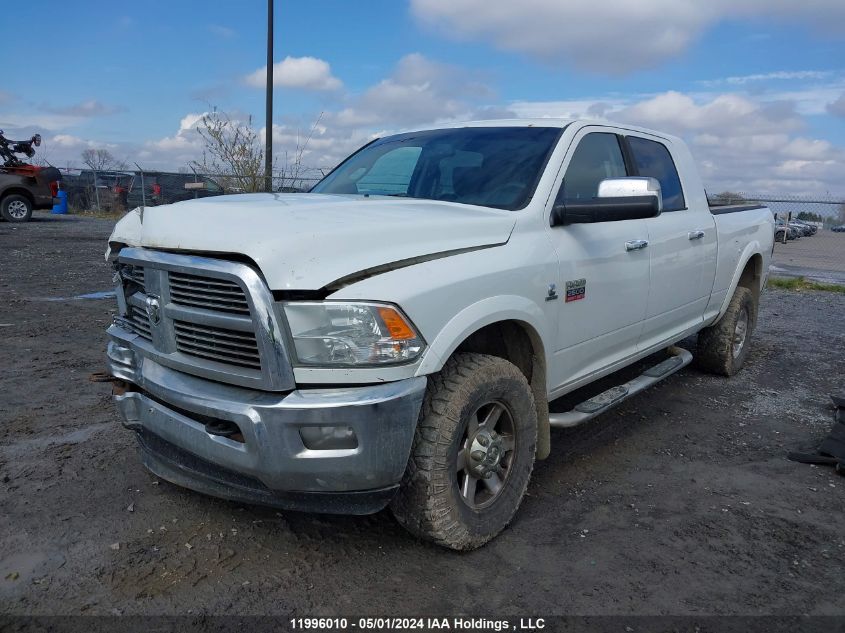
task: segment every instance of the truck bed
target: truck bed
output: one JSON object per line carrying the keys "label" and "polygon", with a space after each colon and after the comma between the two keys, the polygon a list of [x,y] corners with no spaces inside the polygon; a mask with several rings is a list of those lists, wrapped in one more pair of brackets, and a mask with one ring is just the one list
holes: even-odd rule
{"label": "truck bed", "polygon": [[765,205],[757,203],[742,203],[744,204],[724,205],[718,205],[710,204],[710,212],[714,215],[718,215],[760,209],[765,207]]}

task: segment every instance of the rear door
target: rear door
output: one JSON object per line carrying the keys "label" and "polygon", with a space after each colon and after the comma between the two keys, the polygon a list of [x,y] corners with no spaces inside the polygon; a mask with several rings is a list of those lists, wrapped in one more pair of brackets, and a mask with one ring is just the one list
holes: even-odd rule
{"label": "rear door", "polygon": [[646,220],[650,258],[650,288],[645,319],[639,345],[640,349],[651,347],[672,336],[700,324],[711,292],[717,253],[717,238],[714,218],[706,204],[701,205],[697,197],[687,197],[673,157],[665,140],[632,132],[625,137],[630,163],[636,175],[654,177],[660,182],[663,199],[663,211],[659,216]]}
{"label": "rear door", "polygon": [[[550,368],[550,375],[554,388],[576,381],[634,354],[646,311],[649,285],[649,249],[628,250],[625,243],[648,240],[646,220],[625,220],[599,223],[556,226],[549,230],[559,258],[559,281],[557,290],[560,318],[554,358]],[[555,204],[594,198],[603,179],[628,176],[619,137],[613,129],[590,126],[579,132],[573,140],[569,159],[564,161],[563,180],[556,195]]]}

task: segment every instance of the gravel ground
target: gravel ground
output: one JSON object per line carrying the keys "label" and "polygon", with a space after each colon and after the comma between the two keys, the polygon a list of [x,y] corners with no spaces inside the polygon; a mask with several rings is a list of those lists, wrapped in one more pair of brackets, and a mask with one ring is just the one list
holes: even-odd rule
{"label": "gravel ground", "polygon": [[0,224],[0,370],[3,375],[0,414],[0,612],[11,614],[434,614],[844,614],[845,480],[829,469],[787,462],[786,451],[814,449],[832,425],[827,393],[845,394],[843,321],[845,294],[768,292],[763,297],[759,326],[746,369],[731,380],[709,376],[691,367],[581,429],[553,432],[553,457],[537,465],[524,504],[510,528],[484,549],[462,555],[414,541],[385,512],[369,517],[338,517],[280,512],[212,499],[157,480],[140,466],[131,433],[120,427],[106,384],[89,383],[88,374],[104,370],[104,332],[113,311],[112,300],[51,300],[110,289],[110,273],[102,258],[110,221],[40,215],[29,225]]}

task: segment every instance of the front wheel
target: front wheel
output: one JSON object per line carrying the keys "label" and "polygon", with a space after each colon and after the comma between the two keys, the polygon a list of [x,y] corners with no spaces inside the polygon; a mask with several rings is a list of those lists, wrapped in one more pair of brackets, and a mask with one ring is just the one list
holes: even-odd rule
{"label": "front wheel", "polygon": [[537,438],[537,417],[532,391],[524,375],[511,362],[485,354],[463,353],[452,357],[440,372],[430,378],[405,475],[399,492],[390,507],[399,523],[418,536],[456,550],[468,550],[481,546],[502,531],[513,517],[524,495],[533,467]]}
{"label": "front wheel", "polygon": [[5,196],[0,203],[0,215],[5,220],[11,222],[26,222],[30,220],[32,213],[32,204],[29,199],[22,195],[16,194]]}

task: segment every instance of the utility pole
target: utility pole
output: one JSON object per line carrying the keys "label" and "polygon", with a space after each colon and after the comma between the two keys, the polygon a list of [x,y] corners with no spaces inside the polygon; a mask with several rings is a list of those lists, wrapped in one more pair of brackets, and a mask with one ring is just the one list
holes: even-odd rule
{"label": "utility pole", "polygon": [[273,106],[273,43],[274,21],[274,0],[268,0],[267,35],[267,60],[266,83],[266,103],[265,146],[265,192],[272,192],[272,148],[273,116],[272,112]]}

